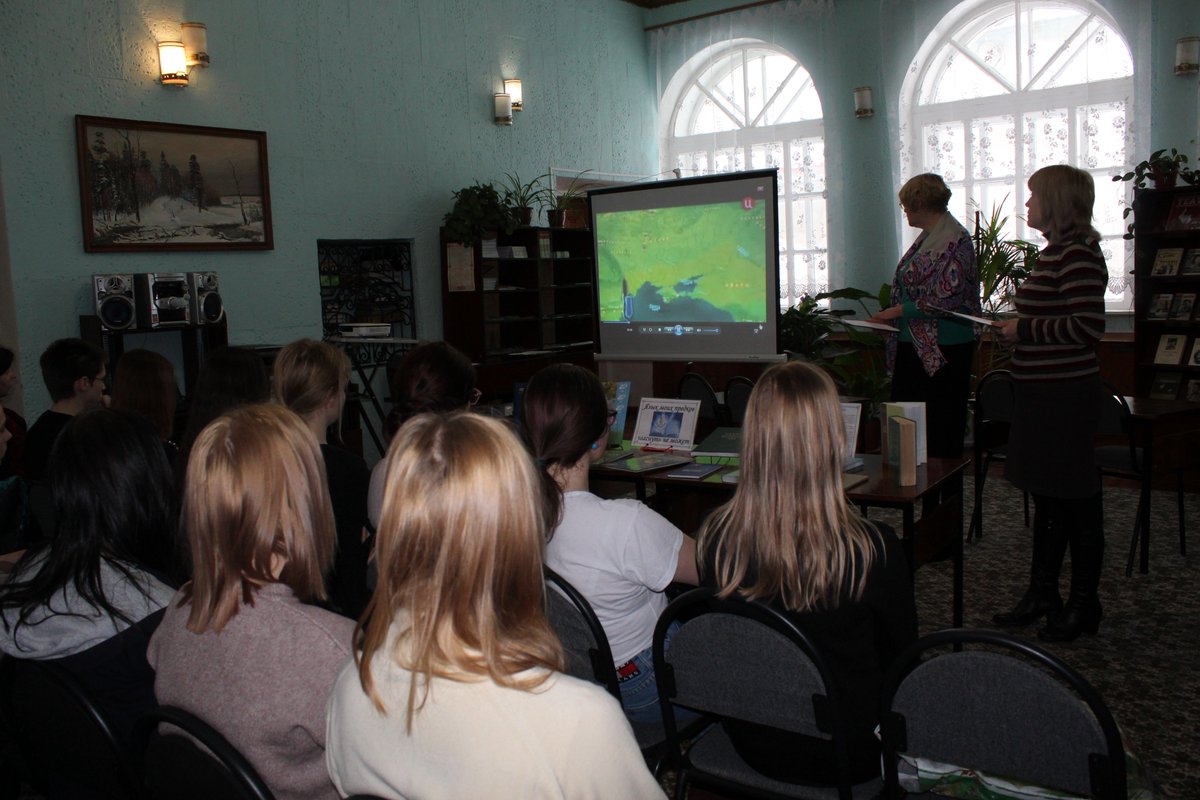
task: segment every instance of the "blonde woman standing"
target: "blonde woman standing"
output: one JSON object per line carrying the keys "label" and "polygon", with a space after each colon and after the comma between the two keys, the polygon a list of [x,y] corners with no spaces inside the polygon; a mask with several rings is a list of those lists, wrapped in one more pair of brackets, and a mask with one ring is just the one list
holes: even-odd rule
{"label": "blonde woman standing", "polygon": [[[843,492],[842,467],[846,445],[839,401],[833,381],[818,367],[802,362],[790,362],[767,370],[754,387],[745,416],[741,457],[741,478],[733,498],[711,515],[697,537],[702,584],[719,588],[721,595],[764,602],[783,610],[811,637],[830,665],[849,727],[851,771],[855,781],[879,776],[879,745],[873,734],[882,675],[892,659],[917,637],[916,611],[909,568],[899,541],[887,526],[866,521],[852,510]],[[728,732],[740,755],[752,766],[775,779],[794,782],[835,782],[833,750],[829,742],[752,725],[731,723]]]}
{"label": "blonde woman standing", "polygon": [[328,770],[342,795],[366,794],[419,799],[448,797],[529,798],[643,798],[663,796],[642,758],[618,703],[601,688],[560,673],[564,654],[543,610],[542,548],[545,530],[534,465],[502,422],[460,411],[449,416],[421,414],[400,427],[389,450],[382,516],[377,536],[378,586],[359,628],[357,658],[339,676],[328,708]]}

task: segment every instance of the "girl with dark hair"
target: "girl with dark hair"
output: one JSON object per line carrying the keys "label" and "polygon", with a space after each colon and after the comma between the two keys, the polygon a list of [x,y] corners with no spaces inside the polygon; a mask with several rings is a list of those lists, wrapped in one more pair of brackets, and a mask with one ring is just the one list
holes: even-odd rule
{"label": "girl with dark hair", "polygon": [[28,549],[0,591],[0,651],[16,659],[51,660],[73,674],[93,696],[121,736],[130,738],[136,717],[153,706],[153,676],[145,657],[147,644],[173,591],[156,573],[172,553],[176,528],[171,470],[158,437],[148,421],[130,412],[99,408],[73,417],[60,434],[51,453],[50,487],[56,510],[56,537]]}
{"label": "girl with dark hair", "polygon": [[190,405],[186,429],[180,444],[180,452],[176,462],[176,474],[181,478],[184,473],[192,445],[199,434],[209,423],[226,412],[242,406],[266,402],[270,399],[270,379],[260,355],[253,350],[241,347],[221,347],[209,353],[202,366],[192,396],[188,397]]}
{"label": "girl with dark hair", "polygon": [[159,353],[144,349],[133,349],[121,354],[114,369],[112,397],[112,407],[132,411],[145,417],[153,424],[172,459],[178,451],[174,438],[175,414],[179,397],[179,392],[172,363]]}
{"label": "girl with dark hair", "polygon": [[[406,421],[417,414],[429,412],[445,412],[469,408],[478,401],[480,394],[475,385],[476,375],[474,366],[468,357],[446,341],[434,341],[420,344],[408,352],[389,376],[390,389],[394,406],[385,423],[385,432],[389,441]],[[368,496],[368,517],[373,528],[378,526],[383,502],[386,462],[386,457],[377,463],[371,473]]]}
{"label": "girl with dark hair", "polygon": [[522,400],[523,435],[541,470],[544,505],[554,526],[546,552],[546,563],[578,589],[593,607],[607,634],[618,674],[625,713],[632,721],[655,721],[660,719],[650,646],[656,621],[668,602],[663,592],[670,582],[698,583],[694,541],[645,505],[635,500],[605,500],[589,493],[588,470],[603,454],[613,417],[597,376],[578,366],[561,364],[544,368],[531,378]]}
{"label": "girl with dark hair", "polygon": [[[4,428],[9,437],[7,450],[0,459],[0,480],[24,473],[24,442],[28,427],[24,418],[6,406]],[[4,402],[7,397],[12,394],[19,381],[18,367],[13,351],[6,347],[0,346],[0,403]]]}
{"label": "girl with dark hair", "polygon": [[[889,528],[858,516],[845,497],[841,470],[847,446],[839,399],[832,379],[819,367],[797,361],[771,367],[755,384],[744,419],[740,479],[733,498],[710,514],[697,537],[704,585],[718,587],[721,595],[768,603],[786,612],[812,639],[828,661],[839,695],[850,747],[850,768],[856,782],[880,775],[879,741],[874,736],[882,677],[890,662],[918,636],[915,602],[908,566],[899,540]],[[836,780],[831,742],[754,725],[727,723],[731,742],[749,765],[778,781],[830,783]]]}

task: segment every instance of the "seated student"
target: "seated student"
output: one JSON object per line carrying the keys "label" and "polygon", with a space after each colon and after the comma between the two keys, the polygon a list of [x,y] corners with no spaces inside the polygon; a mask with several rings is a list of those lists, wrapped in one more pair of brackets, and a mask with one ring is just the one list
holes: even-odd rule
{"label": "seated student", "polygon": [[325,599],[324,576],[333,558],[335,535],[322,459],[314,436],[296,414],[279,405],[255,405],[232,411],[209,424],[196,439],[187,468],[182,517],[190,545],[194,575],[171,602],[147,654],[155,673],[154,692],[159,702],[195,713],[223,734],[249,761],[279,800],[338,797],[325,767],[325,707],[336,673],[350,656],[354,622],[308,603]]}
{"label": "seated student", "polygon": [[59,436],[50,461],[50,488],[57,511],[56,538],[29,547],[0,591],[0,651],[17,659],[51,660],[68,671],[89,691],[122,738],[130,739],[137,716],[154,706],[153,675],[145,656],[147,644],[173,592],[148,566],[172,546],[176,528],[171,470],[153,428],[133,413],[100,408],[73,416]]}
{"label": "seated student", "polygon": [[[8,437],[7,451],[0,457],[0,480],[24,474],[24,448],[28,425],[22,416],[9,408],[6,413],[3,428]],[[19,373],[14,352],[6,347],[0,346],[0,404],[14,392],[19,380]]]}
{"label": "seated student", "polygon": [[330,582],[330,596],[337,611],[356,619],[365,608],[369,595],[366,582],[368,547],[364,538],[367,509],[368,470],[362,457],[343,448],[330,444],[327,439],[328,427],[340,421],[345,401],[345,388],[349,379],[350,362],[342,351],[329,344],[308,339],[288,343],[277,355],[274,365],[274,388],[278,400],[299,415],[316,437],[323,457],[337,532],[337,550]]}
{"label": "seated student", "polygon": [[589,467],[603,454],[613,417],[597,376],[582,367],[562,364],[544,368],[531,378],[522,400],[523,434],[542,471],[544,503],[556,525],[546,550],[546,563],[582,593],[594,609],[608,637],[618,675],[625,713],[633,721],[652,722],[661,719],[650,646],[658,618],[668,601],[663,592],[670,582],[698,583],[694,541],[643,503],[633,500],[604,500],[588,492]]}
{"label": "seated student", "polygon": [[130,410],[147,418],[155,427],[171,461],[177,457],[178,449],[174,436],[175,416],[179,398],[179,391],[173,366],[169,360],[159,353],[144,349],[133,349],[124,352],[117,361],[114,372],[112,394],[112,407]]}
{"label": "seated student", "polygon": [[[829,664],[849,726],[851,771],[856,782],[880,775],[880,749],[872,731],[878,721],[878,703],[883,673],[892,659],[917,638],[915,602],[908,566],[898,539],[888,527],[862,519],[847,502],[842,485],[842,467],[846,445],[838,395],[830,377],[818,367],[798,361],[772,367],[763,374],[752,392],[744,421],[740,480],[733,498],[711,514],[697,537],[703,584],[719,588],[722,595],[767,602],[785,611],[813,640]],[[754,768],[781,781],[833,783],[833,749],[820,740],[752,725],[730,723],[728,733],[740,755]]]}
{"label": "seated student", "polygon": [[412,798],[662,798],[662,793],[646,767],[630,729],[616,702],[600,687],[559,673],[564,663],[560,645],[543,612],[542,545],[545,533],[535,468],[504,422],[460,411],[446,416],[425,413],[407,422],[396,435],[389,450],[386,495],[378,538],[379,584],[358,631],[357,663],[347,664],[338,677],[328,706],[328,769],[340,793]]}
{"label": "seated student", "polygon": [[[447,342],[435,341],[420,344],[405,354],[399,365],[389,378],[393,407],[386,420],[385,431],[389,440],[404,422],[415,415],[426,412],[440,412],[469,408],[479,399],[479,393],[475,386],[476,374],[474,366],[468,357]],[[368,514],[372,526],[377,527],[382,506],[386,467],[386,459],[381,459],[371,472],[368,499]]]}
{"label": "seated student", "polygon": [[74,415],[102,404],[107,374],[104,353],[94,346],[79,339],[70,338],[54,341],[40,356],[40,365],[44,382],[52,401],[52,406],[39,417],[29,429],[25,441],[25,477],[36,482],[49,478],[47,470],[51,450],[59,434]]}
{"label": "seated student", "polygon": [[179,454],[175,463],[177,481],[181,490],[191,448],[196,438],[208,424],[226,412],[242,406],[268,402],[270,398],[270,379],[261,356],[251,348],[219,347],[207,355],[203,363],[194,389],[191,393],[186,427],[179,444]]}

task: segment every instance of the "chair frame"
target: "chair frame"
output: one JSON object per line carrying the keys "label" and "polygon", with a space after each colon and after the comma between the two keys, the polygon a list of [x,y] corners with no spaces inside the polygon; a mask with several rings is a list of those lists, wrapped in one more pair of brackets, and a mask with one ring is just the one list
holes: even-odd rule
{"label": "chair frame", "polygon": [[[66,670],[55,664],[42,660],[4,658],[2,669],[5,674],[3,680],[5,697],[3,698],[4,716],[13,721],[13,733],[23,758],[30,766],[37,761],[29,757],[29,743],[26,736],[21,732],[12,708],[12,692],[16,689],[14,670],[18,668],[25,670],[34,670],[63,692],[64,697],[77,706],[94,726],[111,751],[115,763],[114,778],[132,795],[136,796],[140,783],[129,753],[116,736],[110,723],[101,710],[95,705],[85,688]],[[34,776],[36,784],[42,776]]]}
{"label": "chair frame", "polygon": [[[995,448],[987,445],[985,441],[989,427],[1001,423],[1006,423],[1010,420],[988,418],[982,399],[983,393],[990,384],[1003,380],[1012,381],[1011,371],[1006,369],[996,369],[988,372],[978,382],[972,402],[974,411],[972,422],[974,489],[975,502],[967,533],[966,541],[970,542],[983,536],[983,506],[984,488],[989,468],[993,462],[1005,460],[1006,454],[995,452]],[[1029,500],[1028,491],[1023,493],[1025,527],[1028,528],[1030,523]]]}
{"label": "chair frame", "polygon": [[[177,729],[193,739],[191,744],[200,756],[208,758],[216,765],[226,771],[244,789],[246,796],[255,800],[274,800],[274,795],[265,782],[246,758],[218,731],[199,717],[178,707],[168,706],[159,706],[142,716],[138,723],[138,734],[143,745],[141,749],[140,774],[146,775],[146,758],[152,738],[156,736],[180,736],[175,732],[158,732],[159,724],[167,724]],[[198,741],[208,753],[195,745]]]}
{"label": "chair frame", "polygon": [[[677,390],[678,397],[682,399],[699,399],[701,403],[699,410],[699,420],[712,426],[719,426],[727,424],[727,415],[725,407],[721,404],[711,383],[702,374],[692,371],[690,362],[687,370],[680,378]],[[689,382],[701,387],[702,396],[698,397],[686,394],[684,390]],[[712,402],[712,408],[711,417],[706,414],[705,404]]]}
{"label": "chair frame", "polygon": [[751,379],[744,376],[738,375],[730,378],[727,382],[724,389],[725,403],[725,409],[728,420],[732,425],[740,427],[743,423],[744,407],[742,409],[743,414],[735,418],[733,406],[730,402],[731,391],[735,391],[734,387],[741,386],[748,387],[751,392],[756,383]]}
{"label": "chair frame", "polygon": [[1105,383],[1103,402],[1111,404],[1117,409],[1116,413],[1120,430],[1101,430],[1098,435],[1125,437],[1124,445],[1104,445],[1104,447],[1128,447],[1129,468],[1099,466],[1100,475],[1135,480],[1139,482],[1139,492],[1125,576],[1131,577],[1140,541],[1145,557],[1141,565],[1142,573],[1148,572],[1149,527],[1152,483],[1152,473],[1145,459],[1146,451],[1138,446],[1135,438],[1133,416],[1126,400],[1111,384]]}
{"label": "chair frame", "polygon": [[[679,766],[675,798],[685,797],[687,788],[693,777],[724,790],[761,798],[795,798],[803,794],[782,795],[747,786],[710,773],[692,764],[684,741],[697,730],[693,725],[681,731],[677,728],[673,704],[675,693],[675,669],[668,660],[664,645],[668,628],[677,621],[684,622],[708,613],[732,614],[762,624],[784,637],[809,659],[823,682],[825,695],[813,695],[814,720],[820,730],[829,734],[834,747],[836,768],[842,777],[836,786],[812,787],[796,783],[797,792],[815,788],[819,792],[836,791],[840,800],[851,800],[854,795],[848,776],[849,754],[839,721],[837,692],[825,660],[809,637],[781,612],[765,604],[734,598],[720,598],[715,588],[698,588],[687,592],[670,603],[660,616],[654,635],[653,652],[656,679],[670,756]],[[706,714],[704,720],[711,726],[719,723],[719,718]]]}
{"label": "chair frame", "polygon": [[548,566],[543,566],[544,579],[559,589],[586,622],[596,646],[588,651],[596,683],[602,686],[620,702],[621,696],[618,679],[610,646],[605,632],[594,610],[586,599],[574,586]]}
{"label": "chair frame", "polygon": [[[1105,756],[1093,755],[1089,760],[1092,796],[1101,800],[1125,800],[1127,786],[1125,752],[1120,732],[1111,713],[1099,692],[1079,673],[1054,655],[1030,642],[992,630],[950,629],[928,635],[920,639],[899,655],[885,674],[881,698],[881,725],[884,771],[884,797],[899,799],[906,795],[899,785],[898,770],[899,755],[907,749],[906,720],[892,709],[896,694],[909,674],[922,663],[927,652],[936,648],[951,647],[957,654],[964,644],[974,644],[1004,651],[1004,655],[1024,663],[1031,663],[1046,670],[1085,704],[1095,719],[1104,738],[1107,751]],[[963,764],[967,769],[973,765]]]}

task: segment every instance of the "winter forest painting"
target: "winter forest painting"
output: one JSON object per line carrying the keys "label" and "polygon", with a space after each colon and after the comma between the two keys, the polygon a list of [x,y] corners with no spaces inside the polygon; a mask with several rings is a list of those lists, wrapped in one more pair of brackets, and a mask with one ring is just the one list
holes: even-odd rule
{"label": "winter forest painting", "polygon": [[273,249],[267,172],[265,133],[80,116],[76,119],[85,251],[148,250]]}

